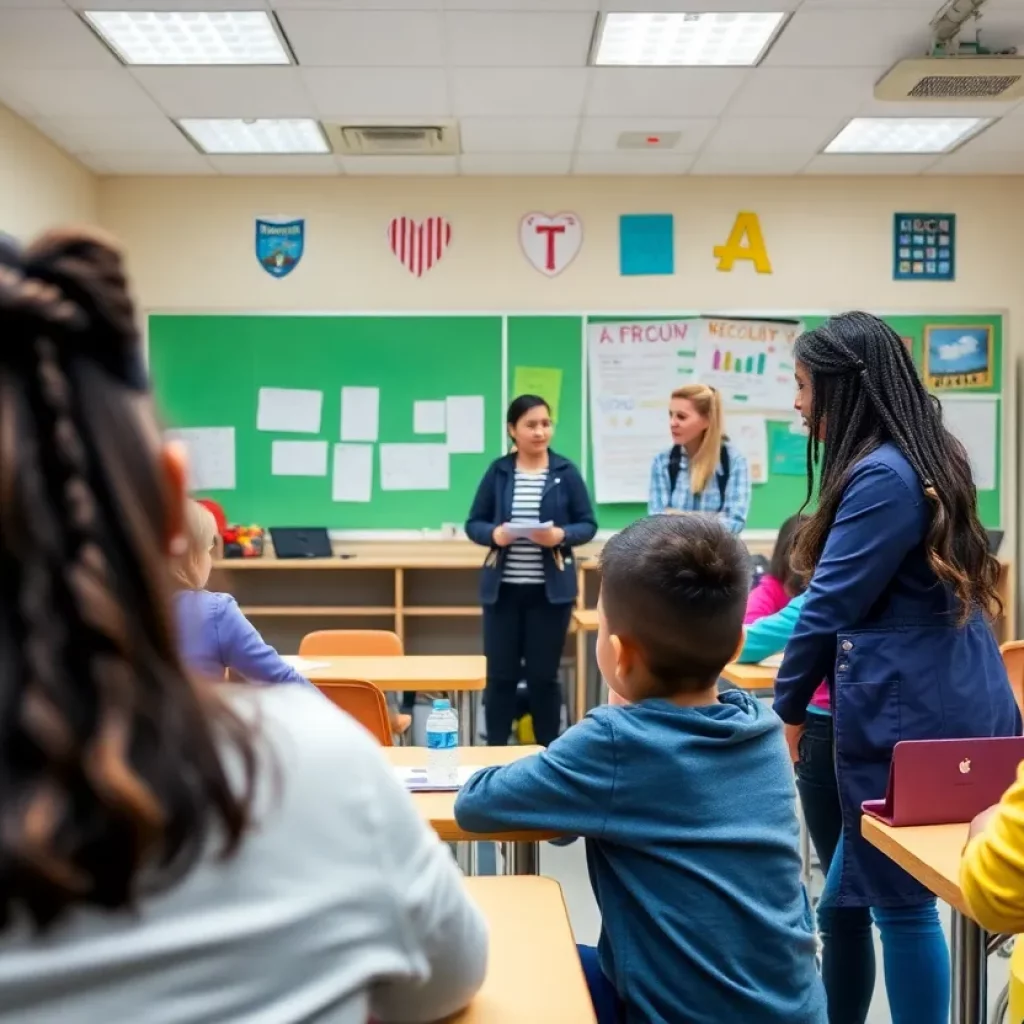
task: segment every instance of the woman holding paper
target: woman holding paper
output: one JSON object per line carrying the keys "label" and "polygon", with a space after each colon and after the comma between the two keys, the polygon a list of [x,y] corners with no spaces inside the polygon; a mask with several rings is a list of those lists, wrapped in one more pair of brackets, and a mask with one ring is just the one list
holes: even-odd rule
{"label": "woman holding paper", "polygon": [[688,511],[717,513],[731,532],[739,534],[745,526],[751,496],[750,474],[746,459],[725,437],[721,394],[705,384],[689,384],[672,392],[669,410],[672,447],[657,454],[653,460],[648,506],[649,515]]}
{"label": "woman holding paper", "polygon": [[488,663],[485,709],[488,744],[506,746],[516,711],[516,688],[525,676],[537,742],[548,745],[557,737],[560,722],[562,694],[556,677],[578,588],[572,548],[592,540],[598,528],[586,486],[574,463],[550,450],[553,428],[548,404],[539,396],[525,394],[512,401],[507,414],[507,429],[514,448],[490,466],[479,486],[466,525],[466,534],[476,543],[489,549],[481,577],[485,653]]}

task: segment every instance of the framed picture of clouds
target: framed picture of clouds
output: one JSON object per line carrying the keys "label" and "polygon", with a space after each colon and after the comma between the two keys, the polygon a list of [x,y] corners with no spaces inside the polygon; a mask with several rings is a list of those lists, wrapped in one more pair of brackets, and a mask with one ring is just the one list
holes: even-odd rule
{"label": "framed picture of clouds", "polygon": [[924,348],[924,368],[927,387],[934,390],[958,389],[963,390],[991,388],[993,382],[993,329],[990,325],[957,326],[929,325],[925,327]]}

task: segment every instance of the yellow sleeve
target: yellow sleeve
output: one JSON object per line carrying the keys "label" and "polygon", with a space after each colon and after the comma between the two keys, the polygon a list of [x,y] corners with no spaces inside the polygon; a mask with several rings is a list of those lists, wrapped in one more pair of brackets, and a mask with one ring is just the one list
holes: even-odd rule
{"label": "yellow sleeve", "polygon": [[1024,763],[1018,769],[1017,780],[1003,796],[996,813],[984,831],[972,839],[965,850],[961,861],[960,878],[961,889],[972,916],[987,930],[994,933],[1024,933]]}

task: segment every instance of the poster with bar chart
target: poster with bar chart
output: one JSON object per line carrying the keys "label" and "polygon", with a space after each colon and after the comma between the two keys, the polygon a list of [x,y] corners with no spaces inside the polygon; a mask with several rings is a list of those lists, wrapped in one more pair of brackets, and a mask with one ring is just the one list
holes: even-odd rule
{"label": "poster with bar chart", "polygon": [[692,323],[696,353],[694,378],[719,390],[728,408],[764,411],[791,411],[794,395],[792,347],[795,340],[804,329],[801,323],[777,321],[738,320],[719,318],[706,318]]}

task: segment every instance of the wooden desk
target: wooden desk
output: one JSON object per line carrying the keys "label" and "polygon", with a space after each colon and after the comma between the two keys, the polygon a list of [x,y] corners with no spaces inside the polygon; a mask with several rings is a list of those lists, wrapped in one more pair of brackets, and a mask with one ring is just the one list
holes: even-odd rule
{"label": "wooden desk", "polygon": [[989,935],[970,916],[959,885],[959,869],[961,853],[967,840],[969,826],[965,824],[918,827],[892,828],[871,817],[862,816],[862,833],[865,838],[952,908],[952,934],[951,955],[952,977],[951,1024],[983,1024],[987,1019],[987,956],[1003,942],[1003,937]]}
{"label": "wooden desk", "polygon": [[595,1024],[595,1018],[560,887],[556,881],[545,878],[475,878],[466,880],[467,889],[486,917],[490,930],[490,952],[486,979],[479,993],[465,1010],[451,1018],[448,1024]]}
{"label": "wooden desk", "polygon": [[598,617],[596,609],[576,608],[573,614],[573,622],[575,629],[576,659],[576,674],[574,720],[578,722],[588,710],[587,703],[588,673],[588,633],[596,632],[598,628]]}
{"label": "wooden desk", "polygon": [[460,741],[466,746],[472,746],[476,735],[476,704],[474,695],[485,688],[487,671],[486,658],[482,656],[424,656],[408,655],[371,657],[318,657],[306,659],[325,666],[306,670],[305,674],[313,683],[355,679],[367,680],[387,692],[422,691],[441,691],[453,693],[459,718]]}
{"label": "wooden desk", "polygon": [[778,668],[755,664],[742,664],[733,662],[725,666],[720,676],[737,687],[747,690],[769,690],[773,688]]}
{"label": "wooden desk", "polygon": [[[454,808],[457,792],[437,792],[432,793],[413,793],[412,798],[422,818],[431,826],[441,839],[447,842],[494,842],[507,845],[503,852],[508,873],[535,875],[539,872],[539,841],[558,838],[558,833],[519,832],[486,834],[467,832],[461,829],[455,819]],[[509,746],[505,747],[459,747],[459,764],[486,767],[509,764],[520,759],[540,752],[540,746]],[[427,749],[423,747],[393,747],[382,749],[390,764],[397,767],[421,767],[427,764]]]}

